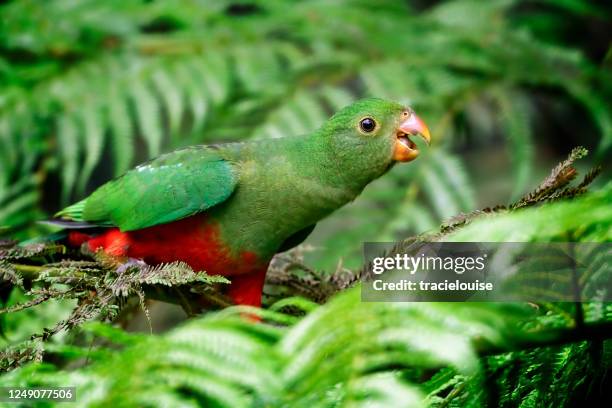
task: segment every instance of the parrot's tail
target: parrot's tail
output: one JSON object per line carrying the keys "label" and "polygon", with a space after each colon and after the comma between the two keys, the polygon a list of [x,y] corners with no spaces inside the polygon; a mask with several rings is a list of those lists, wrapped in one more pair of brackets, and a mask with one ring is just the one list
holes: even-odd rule
{"label": "parrot's tail", "polygon": [[32,238],[19,242],[19,246],[25,246],[35,244],[45,243],[52,242],[61,242],[67,239],[69,231],[65,230],[60,231],[44,235]]}
{"label": "parrot's tail", "polygon": [[106,228],[83,222],[79,222],[57,219],[52,219],[38,222],[42,224],[63,228],[59,231],[36,237],[20,242],[20,245],[28,245],[49,242],[55,242],[65,244],[69,246],[78,247],[93,238]]}

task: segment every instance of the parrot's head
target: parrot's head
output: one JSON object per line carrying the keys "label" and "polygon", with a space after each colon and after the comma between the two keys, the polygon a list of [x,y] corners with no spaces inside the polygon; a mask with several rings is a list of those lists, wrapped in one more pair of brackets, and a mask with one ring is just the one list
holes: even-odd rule
{"label": "parrot's head", "polygon": [[397,103],[384,100],[371,98],[358,101],[344,108],[335,114],[322,128],[327,137],[335,156],[346,165],[347,169],[365,172],[371,171],[372,178],[380,176],[381,169],[387,170],[396,162],[409,162],[417,158],[419,154],[419,149],[413,139],[417,136],[423,138],[426,143],[430,144],[430,133],[428,128],[412,109]]}

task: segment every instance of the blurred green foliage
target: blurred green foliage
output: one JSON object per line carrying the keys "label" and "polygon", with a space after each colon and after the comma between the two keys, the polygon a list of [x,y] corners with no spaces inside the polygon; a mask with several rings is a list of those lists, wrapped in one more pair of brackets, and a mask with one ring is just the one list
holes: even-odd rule
{"label": "blurred green foliage", "polygon": [[[359,266],[361,242],[390,240],[433,229],[449,217],[479,208],[482,201],[504,203],[535,186],[547,156],[564,154],[577,144],[588,145],[598,163],[609,163],[612,146],[611,73],[590,23],[610,24],[610,10],[583,0],[391,1],[338,0],[269,1],[13,0],[0,5],[0,233],[25,238],[45,231],[34,223],[141,161],[183,145],[307,134],[337,109],[362,96],[392,98],[414,107],[433,130],[434,146],[413,164],[398,167],[366,189],[359,199],[319,225],[311,242],[321,247],[313,256],[316,266],[330,270],[340,262],[351,267]],[[576,325],[574,304],[516,307],[452,304],[363,304],[354,289],[319,307],[304,300],[287,299],[260,313],[269,324],[252,324],[237,316],[241,310],[231,309],[194,320],[161,336],[144,336],[96,325],[46,345],[46,364],[29,364],[2,377],[2,385],[76,385],[80,406],[361,406],[476,406],[571,406],[583,399],[594,401],[610,388],[610,340],[593,340],[485,356],[481,343],[504,350],[550,328],[572,329]],[[577,241],[611,241],[610,184],[594,194],[575,200],[480,219],[454,232],[447,239],[477,241],[515,240],[542,241],[566,240],[569,233]],[[49,303],[8,318],[6,343],[11,343],[63,316],[70,309]],[[512,170],[495,199],[483,199],[482,175],[490,171],[487,161],[501,142]],[[586,324],[608,323],[612,314],[609,304],[584,304]],[[12,364],[21,359],[42,359],[42,345],[35,342],[1,356]],[[305,318],[283,313],[287,306],[304,311]],[[24,300],[14,292],[12,302]]]}

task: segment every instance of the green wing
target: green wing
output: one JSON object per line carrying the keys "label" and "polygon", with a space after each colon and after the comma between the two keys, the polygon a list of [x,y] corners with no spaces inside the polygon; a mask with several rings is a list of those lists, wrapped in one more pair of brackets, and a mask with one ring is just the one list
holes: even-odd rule
{"label": "green wing", "polygon": [[203,146],[198,146],[180,150],[164,155],[131,170],[124,175],[103,185],[87,198],[59,212],[56,216],[69,220],[107,226],[117,226],[123,231],[135,230],[178,220],[203,211],[226,200],[234,191],[236,184],[236,177],[231,164],[220,156],[217,150]]}

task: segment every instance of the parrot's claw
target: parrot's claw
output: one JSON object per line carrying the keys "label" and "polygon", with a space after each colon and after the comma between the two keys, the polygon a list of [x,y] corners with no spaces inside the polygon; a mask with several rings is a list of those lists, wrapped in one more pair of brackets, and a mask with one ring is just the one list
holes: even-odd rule
{"label": "parrot's claw", "polygon": [[124,263],[119,266],[118,266],[116,270],[118,274],[122,274],[126,272],[128,269],[133,267],[139,269],[140,269],[148,265],[142,260],[137,258],[128,258],[128,260]]}

